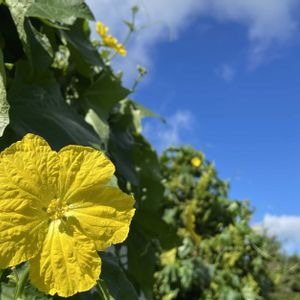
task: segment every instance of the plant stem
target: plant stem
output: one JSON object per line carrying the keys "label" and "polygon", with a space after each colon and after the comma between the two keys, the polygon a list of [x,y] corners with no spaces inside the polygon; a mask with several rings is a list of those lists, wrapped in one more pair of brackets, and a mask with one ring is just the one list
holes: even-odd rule
{"label": "plant stem", "polygon": [[106,288],[102,285],[101,280],[98,280],[97,283],[96,288],[98,293],[100,297],[100,300],[109,300],[110,298],[107,291],[106,292]]}
{"label": "plant stem", "polygon": [[[17,275],[16,277],[18,278],[16,289],[14,297],[14,300],[18,300],[23,293],[25,286],[26,285],[29,274],[29,268],[27,267],[21,275],[22,276]],[[15,270],[14,273],[16,272]]]}

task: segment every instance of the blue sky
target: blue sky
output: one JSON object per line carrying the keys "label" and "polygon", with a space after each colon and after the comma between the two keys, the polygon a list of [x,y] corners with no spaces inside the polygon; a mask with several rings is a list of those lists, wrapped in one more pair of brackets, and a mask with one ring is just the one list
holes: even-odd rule
{"label": "blue sky", "polygon": [[136,75],[135,66],[138,62],[149,69],[149,76],[139,87],[135,99],[167,118],[168,125],[163,125],[158,119],[145,122],[145,133],[158,151],[172,144],[191,144],[196,148],[205,152],[207,159],[214,161],[221,177],[231,182],[231,197],[239,199],[250,199],[252,206],[257,208],[252,222],[262,224],[272,233],[277,234],[285,243],[287,250],[292,252],[300,250],[300,238],[296,229],[300,227],[299,185],[300,145],[300,79],[299,75],[300,65],[300,30],[297,23],[298,7],[295,1],[271,0],[259,1],[253,0],[252,4],[237,0],[211,0],[210,4],[206,1],[154,1],[147,7],[143,1],[125,1],[116,13],[114,7],[120,2],[100,0],[97,7],[94,1],[90,1],[97,17],[107,23],[115,34],[121,38],[124,34],[124,27],[121,22],[129,13],[130,6],[137,3],[142,7],[138,21],[141,25],[150,24],[147,29],[139,32],[128,45],[128,58],[115,60],[115,68],[125,69],[126,74],[125,81],[128,85]]}

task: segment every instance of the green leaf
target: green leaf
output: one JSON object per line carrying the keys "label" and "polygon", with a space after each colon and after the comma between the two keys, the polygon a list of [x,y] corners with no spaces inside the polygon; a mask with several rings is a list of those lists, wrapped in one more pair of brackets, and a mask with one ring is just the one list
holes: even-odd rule
{"label": "green leaf", "polygon": [[89,109],[86,115],[85,120],[88,124],[90,124],[101,139],[103,143],[100,147],[105,150],[106,150],[109,137],[109,126],[107,122],[102,120],[94,111],[93,109]]}
{"label": "green leaf", "polygon": [[122,86],[120,81],[113,76],[112,74],[102,73],[99,77],[86,91],[84,97],[88,103],[89,107],[91,107],[102,119],[107,120],[110,112],[115,105],[121,100],[127,97],[130,91]]}
{"label": "green leaf", "polygon": [[142,232],[146,236],[150,239],[158,239],[163,249],[169,249],[175,246],[179,243],[179,239],[176,233],[177,229],[172,227],[163,221],[161,215],[156,212],[150,211],[144,211],[141,209],[136,211],[136,213],[133,222],[135,222]]}
{"label": "green leaf", "polygon": [[91,42],[89,38],[89,31],[87,27],[87,22],[83,20],[78,19],[70,29],[71,30],[62,30],[61,32],[66,41],[71,54],[71,60],[75,65],[78,72],[84,76],[90,78],[93,74],[93,67],[103,68],[104,64],[99,54],[96,49]]}
{"label": "green leaf", "polygon": [[88,7],[83,0],[35,0],[34,2],[26,12],[26,16],[40,18],[58,22],[70,25],[74,23],[77,18],[84,18],[89,20],[93,20],[94,18],[92,13]]}
{"label": "green leaf", "polygon": [[138,186],[139,180],[136,169],[134,163],[133,150],[136,145],[134,137],[132,133],[133,127],[132,122],[132,115],[127,111],[129,107],[127,107],[120,113],[116,113],[111,116],[110,121],[110,128],[109,151],[117,168],[117,174],[119,175],[132,184]]}
{"label": "green leaf", "polygon": [[7,101],[5,83],[6,80],[5,73],[2,50],[0,48],[0,136],[2,136],[4,131],[4,130],[9,123],[9,114],[8,116],[9,106]]}
{"label": "green leaf", "polygon": [[[8,282],[4,282],[0,283],[0,300],[16,300],[16,296],[18,295],[17,299],[24,300],[44,300],[48,299],[49,300],[53,298],[38,291],[36,288],[29,284],[28,279],[28,265],[23,265],[17,268],[16,271],[18,275],[18,278],[14,277],[14,280],[9,280]],[[17,294],[17,287],[21,288]]]}
{"label": "green leaf", "polygon": [[146,140],[143,136],[139,134],[134,134],[135,143],[135,147],[133,148],[132,155],[134,159],[134,164],[138,169],[138,176],[140,185],[134,193],[138,193],[141,200],[140,203],[141,208],[145,209],[145,210],[154,212],[159,210],[164,191],[164,188],[162,184],[162,176],[160,172],[160,168],[157,155],[152,147]]}
{"label": "green leaf", "polygon": [[43,68],[49,66],[51,62],[52,50],[50,43],[47,37],[43,34],[36,30],[31,24],[29,20],[26,20],[26,12],[33,2],[33,0],[24,0],[18,1],[12,0],[8,0],[7,3],[18,32],[21,42],[29,60],[32,65],[32,70],[30,70],[29,75],[31,75],[37,70],[42,73]]}
{"label": "green leaf", "polygon": [[251,286],[246,284],[247,285],[243,286],[242,290],[242,294],[245,300],[258,300],[257,294],[253,289]]}
{"label": "green leaf", "polygon": [[26,77],[33,77],[37,78],[43,75],[48,69],[52,62],[53,51],[47,36],[43,34],[36,30],[28,20],[25,20],[24,25],[25,30],[27,37],[27,56],[30,63],[31,67]]}
{"label": "green leaf", "polygon": [[106,149],[108,143],[110,132],[109,128],[108,119],[110,112],[117,102],[123,99],[128,95],[129,91],[121,86],[121,83],[114,76],[102,73],[99,77],[86,91],[83,96],[84,101],[85,99],[85,104],[88,109],[86,120],[94,129],[96,131],[103,142],[102,148]]}
{"label": "green leaf", "polygon": [[140,114],[136,115],[139,111],[131,100],[125,100],[120,102],[118,110],[114,111],[109,120],[110,128],[110,134],[109,149],[117,166],[117,170],[124,178],[132,183],[136,187],[134,190],[135,195],[138,195],[139,205],[153,211],[159,209],[159,204],[163,194],[163,187],[161,183],[162,178],[160,173],[158,159],[156,153],[148,142],[143,137],[138,130],[140,119]]}
{"label": "green leaf", "polygon": [[106,285],[110,293],[115,300],[138,300],[137,294],[132,284],[127,277],[125,273],[119,264],[117,258],[110,253],[101,253],[102,263],[102,268],[101,277],[103,278]]}
{"label": "green leaf", "polygon": [[84,145],[98,144],[102,143],[93,130],[91,126],[86,123],[83,118],[79,115],[66,103],[61,94],[60,87],[56,81],[52,76],[50,72],[41,78],[39,82],[27,82],[26,75],[28,72],[29,65],[24,63],[17,64],[17,77],[10,89],[8,95],[9,102],[11,106],[10,113],[11,122],[10,126],[17,135],[21,137],[28,132],[36,133],[46,138],[55,149],[59,149],[64,146],[70,144],[79,144]]}
{"label": "green leaf", "polygon": [[146,107],[141,104],[137,102],[132,100],[133,103],[136,108],[139,112],[139,118],[140,120],[146,117],[154,117],[158,118],[164,123],[167,121],[160,115],[152,111]]}
{"label": "green leaf", "polygon": [[135,283],[140,287],[144,294],[147,300],[153,300],[153,286],[154,282],[155,262],[155,251],[150,241],[145,238],[140,232],[138,227],[132,224],[130,234],[126,242],[128,249],[128,271],[134,283]]}
{"label": "green leaf", "polygon": [[[27,285],[22,296],[22,298],[18,298],[18,299],[27,300],[48,300],[53,299],[49,296],[45,295],[38,291],[33,287],[29,285]],[[16,288],[15,284],[11,282],[7,283],[2,283],[1,286],[0,299],[3,300],[15,300],[14,297],[15,288]]]}

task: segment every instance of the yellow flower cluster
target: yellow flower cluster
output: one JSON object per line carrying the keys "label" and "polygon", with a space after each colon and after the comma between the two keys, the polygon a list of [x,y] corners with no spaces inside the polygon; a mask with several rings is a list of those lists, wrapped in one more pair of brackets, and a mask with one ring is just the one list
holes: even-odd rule
{"label": "yellow flower cluster", "polygon": [[68,297],[76,293],[91,289],[99,278],[101,267],[101,260],[96,251],[104,250],[113,244],[123,242],[128,235],[130,223],[135,211],[133,207],[134,199],[117,188],[106,185],[116,169],[110,160],[101,152],[89,147],[71,145],[63,148],[58,152],[53,151],[44,139],[32,134],[27,134],[22,140],[12,145],[0,154],[0,270],[29,260],[29,275],[32,284],[45,293],[52,295],[57,294],[63,297]]}
{"label": "yellow flower cluster", "polygon": [[106,46],[111,48],[121,55],[124,56],[128,55],[127,54],[126,50],[123,45],[124,44],[119,43],[117,39],[111,35],[108,34],[108,27],[104,26],[105,25],[101,22],[100,21],[96,22],[96,30],[97,32],[101,37],[103,41],[103,42]]}

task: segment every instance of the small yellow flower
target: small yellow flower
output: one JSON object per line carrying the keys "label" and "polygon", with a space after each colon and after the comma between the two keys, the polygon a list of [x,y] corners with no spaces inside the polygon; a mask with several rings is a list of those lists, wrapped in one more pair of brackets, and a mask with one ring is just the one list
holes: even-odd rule
{"label": "small yellow flower", "polygon": [[117,39],[110,35],[107,35],[103,37],[103,41],[105,45],[111,48],[116,48],[118,44],[118,43]]}
{"label": "small yellow flower", "polygon": [[127,52],[123,44],[119,43],[117,39],[111,35],[108,35],[108,27],[104,26],[104,24],[99,21],[97,22],[96,23],[96,30],[99,35],[100,35],[103,41],[104,45],[114,50],[118,53],[123,56],[127,56]]}
{"label": "small yellow flower", "polygon": [[199,167],[201,164],[201,159],[199,157],[195,157],[191,159],[191,164],[195,167]]}
{"label": "small yellow flower", "polygon": [[123,45],[117,42],[119,41],[114,37],[110,35],[107,35],[103,37],[103,41],[105,45],[113,49],[118,53],[123,56],[126,56],[127,53]]}
{"label": "small yellow flower", "polygon": [[96,251],[102,251],[113,244],[123,242],[127,237],[130,223],[135,211],[133,207],[134,201],[132,197],[124,193],[120,189],[106,185],[115,171],[114,165],[105,157],[103,153],[92,148],[72,145],[62,148],[58,153],[52,150],[45,140],[38,136],[28,133],[21,141],[13,144],[0,154],[0,268],[5,268],[16,265],[29,260],[30,270],[30,281],[40,290],[51,295],[57,294],[63,297],[67,297],[79,292],[91,289],[99,278],[101,267],[101,260]]}
{"label": "small yellow flower", "polygon": [[127,55],[127,51],[126,50],[122,44],[118,44],[115,49],[116,49],[116,53],[117,51],[121,56],[125,56]]}
{"label": "small yellow flower", "polygon": [[102,22],[98,21],[96,23],[96,30],[97,32],[101,37],[106,36],[107,32],[108,32],[109,28],[105,26],[104,25]]}

